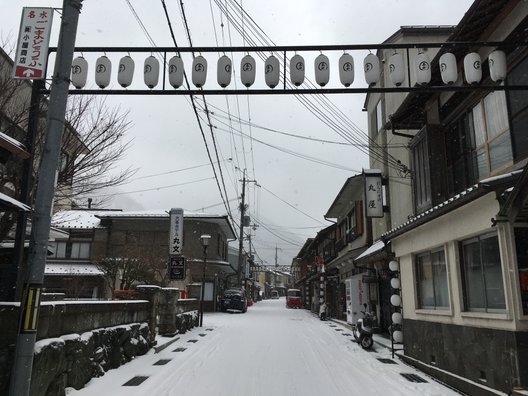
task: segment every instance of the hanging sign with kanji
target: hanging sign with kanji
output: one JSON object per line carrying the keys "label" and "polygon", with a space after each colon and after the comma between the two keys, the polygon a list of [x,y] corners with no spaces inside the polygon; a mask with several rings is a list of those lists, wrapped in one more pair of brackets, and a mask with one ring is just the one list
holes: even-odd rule
{"label": "hanging sign with kanji", "polygon": [[364,170],[365,190],[365,198],[366,216],[376,218],[383,217],[383,195],[382,178],[381,171],[372,169],[370,170]]}
{"label": "hanging sign with kanji", "polygon": [[14,74],[14,78],[27,79],[44,79],[46,74],[46,69],[53,14],[53,8],[23,7],[22,16],[15,57]]}
{"label": "hanging sign with kanji", "polygon": [[170,211],[170,216],[169,249],[169,255],[181,255],[183,252],[183,209],[179,208],[172,208]]}
{"label": "hanging sign with kanji", "polygon": [[170,257],[169,268],[169,280],[181,280],[185,279],[186,259],[182,256],[176,256],[174,257]]}

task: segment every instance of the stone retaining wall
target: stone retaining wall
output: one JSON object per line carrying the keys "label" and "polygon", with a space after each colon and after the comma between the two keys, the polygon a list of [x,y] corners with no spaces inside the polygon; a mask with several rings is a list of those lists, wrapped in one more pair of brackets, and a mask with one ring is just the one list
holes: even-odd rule
{"label": "stone retaining wall", "polygon": [[[156,328],[162,329],[159,334],[168,335],[185,332],[198,325],[198,301],[194,299],[179,300],[173,296],[174,291],[152,287],[141,290],[141,300],[107,301],[56,301],[44,302],[40,305],[37,339],[32,375],[31,396],[64,396],[66,387],[81,389],[91,378],[103,375],[105,371],[117,367],[129,361],[135,356],[144,354],[155,344]],[[14,358],[19,312],[19,303],[0,303],[0,353],[0,396],[8,393],[9,379]]]}

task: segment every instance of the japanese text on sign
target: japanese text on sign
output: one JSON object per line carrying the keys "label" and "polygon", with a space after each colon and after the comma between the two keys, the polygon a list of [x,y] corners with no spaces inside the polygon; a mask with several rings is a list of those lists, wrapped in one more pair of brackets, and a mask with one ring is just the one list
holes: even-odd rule
{"label": "japanese text on sign", "polygon": [[23,7],[21,22],[15,57],[14,74],[14,78],[33,79],[41,79],[45,78],[46,67],[53,14],[53,8],[45,8]]}
{"label": "japanese text on sign", "polygon": [[365,185],[366,217],[383,217],[383,192],[381,172],[377,171],[369,170],[364,170],[365,178]]}
{"label": "japanese text on sign", "polygon": [[179,209],[173,208],[170,211],[170,222],[169,245],[169,255],[181,255],[183,247],[183,209],[177,208]]}
{"label": "japanese text on sign", "polygon": [[169,279],[174,280],[181,280],[185,279],[185,273],[186,261],[185,257],[181,256],[177,256],[179,257],[171,257],[169,263]]}

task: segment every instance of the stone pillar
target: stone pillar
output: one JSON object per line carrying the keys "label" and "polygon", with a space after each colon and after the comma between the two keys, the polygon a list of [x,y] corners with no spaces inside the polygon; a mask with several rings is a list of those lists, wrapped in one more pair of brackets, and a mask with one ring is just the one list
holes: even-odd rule
{"label": "stone pillar", "polygon": [[139,293],[138,297],[143,300],[146,300],[150,302],[149,328],[150,332],[150,339],[148,340],[151,346],[153,346],[156,344],[155,339],[156,336],[157,318],[159,308],[159,304],[161,287],[154,285],[140,285],[135,288]]}
{"label": "stone pillar", "polygon": [[160,335],[166,335],[168,336],[176,334],[178,331],[176,324],[177,310],[177,305],[179,294],[179,288],[162,288],[160,294],[159,315],[159,319],[158,330]]}

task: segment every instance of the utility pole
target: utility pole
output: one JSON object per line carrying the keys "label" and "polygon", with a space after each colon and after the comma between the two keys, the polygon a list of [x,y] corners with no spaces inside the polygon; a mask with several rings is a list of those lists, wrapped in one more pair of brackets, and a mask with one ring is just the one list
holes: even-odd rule
{"label": "utility pole", "polygon": [[277,275],[278,263],[278,248],[276,245],[275,252],[275,263],[274,280],[274,288],[276,288],[277,284],[276,286],[277,281],[276,279]]}
{"label": "utility pole", "polygon": [[242,186],[241,203],[240,207],[241,215],[240,222],[239,241],[238,264],[238,276],[237,285],[242,288],[242,274],[244,258],[243,257],[243,240],[245,208],[245,187],[246,181],[245,174],[246,170],[244,169],[243,173]]}
{"label": "utility pole", "polygon": [[70,79],[70,74],[75,45],[75,41],[79,16],[82,5],[82,0],[64,0],[58,47],[48,106],[46,137],[38,178],[28,259],[28,273],[25,278],[20,311],[20,317],[14,362],[9,391],[9,396],[29,396],[40,303],[40,298],[44,277],[45,265],[51,220],[51,216],[55,187],[55,178],[59,160]]}
{"label": "utility pole", "polygon": [[244,169],[243,174],[242,185],[242,189],[240,210],[241,214],[240,221],[239,242],[238,263],[238,274],[237,285],[242,288],[242,275],[244,268],[243,246],[244,234],[244,227],[246,207],[245,202],[245,189],[246,183],[256,183],[256,180],[246,180],[246,169]]}

